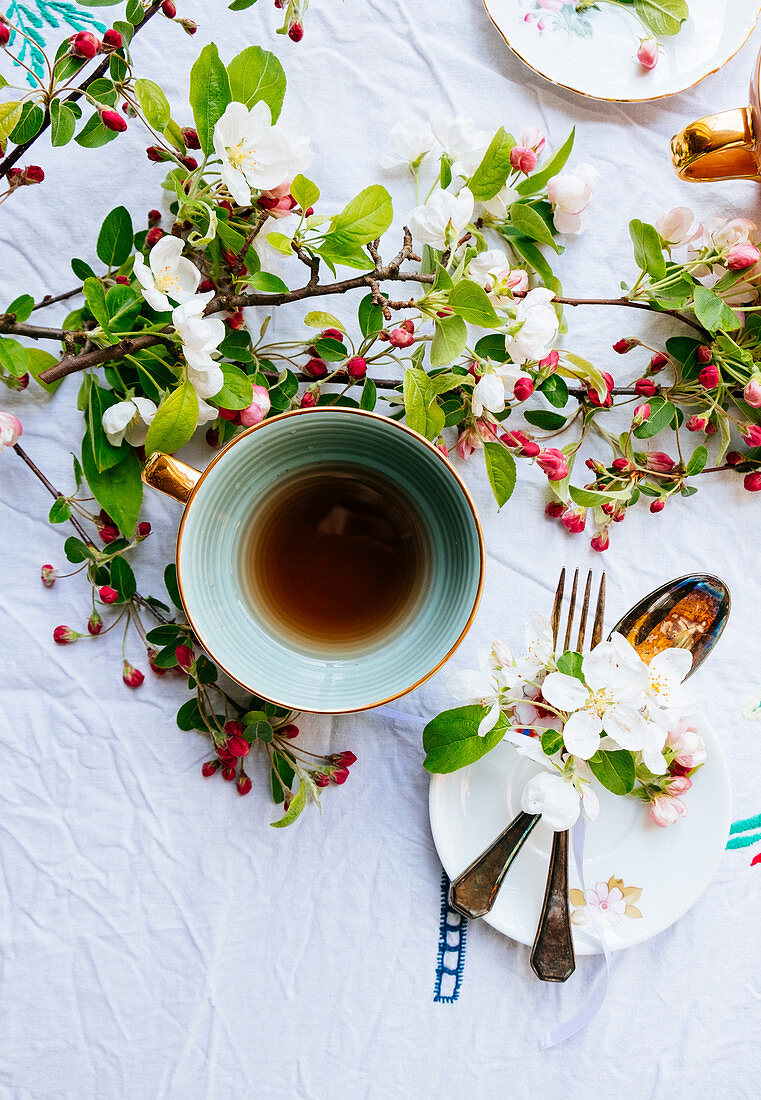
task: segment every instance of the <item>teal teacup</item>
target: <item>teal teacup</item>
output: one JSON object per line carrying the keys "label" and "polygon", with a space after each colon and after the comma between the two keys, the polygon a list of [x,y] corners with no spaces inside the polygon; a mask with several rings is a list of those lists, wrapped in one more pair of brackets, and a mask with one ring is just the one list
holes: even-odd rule
{"label": "teal teacup", "polygon": [[[461,479],[438,449],[407,427],[385,417],[351,408],[325,407],[284,413],[241,433],[215,456],[203,474],[165,454],[152,454],[143,473],[145,482],[185,504],[177,541],[177,570],[181,597],[190,624],[207,653],[234,680],[255,695],[292,710],[334,714],[372,708],[407,693],[432,675],[454,652],[473,621],[483,586],[484,544],[476,509]],[[264,600],[252,600],[246,549],[253,534],[272,520],[269,503],[283,486],[318,476],[321,468],[346,474],[404,495],[415,517],[415,537],[424,549],[408,605],[385,635],[361,637],[338,648],[302,640],[296,627],[289,635],[264,609],[268,590],[266,574],[262,579]],[[313,568],[309,545],[292,548],[303,571]],[[335,586],[336,607],[345,593]]]}

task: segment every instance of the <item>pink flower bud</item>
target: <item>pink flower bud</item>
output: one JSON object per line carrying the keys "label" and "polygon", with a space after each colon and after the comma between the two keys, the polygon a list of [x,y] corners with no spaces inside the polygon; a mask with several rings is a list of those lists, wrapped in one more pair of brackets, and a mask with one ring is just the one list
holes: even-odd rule
{"label": "pink flower bud", "polygon": [[321,338],[326,339],[334,339],[342,343],[344,342],[345,336],[340,330],[333,328],[326,328],[321,334]]}
{"label": "pink flower bud", "polygon": [[651,379],[643,377],[637,380],[634,385],[635,392],[641,396],[650,397],[655,395],[657,391],[657,387]]}
{"label": "pink flower bud", "polygon": [[346,767],[341,767],[334,770],[331,777],[333,782],[341,786],[349,777],[349,769]]}
{"label": "pink flower bud", "polygon": [[176,15],[176,7],[173,0],[163,0],[161,7],[162,12],[168,19],[174,19]]}
{"label": "pink flower bud", "polygon": [[141,540],[145,539],[151,534],[152,528],[150,522],[144,521],[137,526],[137,538]]}
{"label": "pink flower bud", "polygon": [[761,426],[753,424],[740,425],[740,431],[743,437],[750,447],[757,447],[761,446]]}
{"label": "pink flower bud", "polygon": [[219,760],[212,760],[204,763],[201,770],[203,777],[208,778],[214,775],[220,766]]}
{"label": "pink flower bud", "polygon": [[449,449],[446,444],[442,436],[439,436],[435,442],[436,447],[445,457],[449,457]]}
{"label": "pink flower bud", "polygon": [[99,529],[99,536],[105,545],[118,539],[120,534],[117,527],[110,523],[104,523]]}
{"label": "pink flower bud", "polygon": [[549,448],[542,451],[537,458],[537,463],[551,481],[557,481],[561,480],[567,476],[569,472],[565,456],[562,451],[556,448]]}
{"label": "pink flower bud", "polygon": [[664,452],[650,452],[647,456],[646,465],[649,470],[656,472],[667,473],[674,469],[676,464],[672,458]]}
{"label": "pink flower bud", "polygon": [[510,163],[513,169],[527,175],[533,171],[537,163],[537,155],[534,149],[526,146],[515,145],[510,153]]}
{"label": "pink flower bud", "polygon": [[650,802],[650,817],[655,824],[662,827],[667,827],[674,824],[679,818],[687,813],[687,808],[681,800],[668,794],[659,794]]}
{"label": "pink flower bud", "polygon": [[542,151],[545,145],[546,139],[544,133],[536,127],[529,127],[521,133],[519,140],[519,145],[532,149],[538,156]]}
{"label": "pink flower bud", "polygon": [[614,460],[611,464],[611,469],[615,472],[622,473],[630,471],[631,465],[627,459],[622,457]]}
{"label": "pink flower bud", "polygon": [[718,367],[714,364],[709,364],[699,371],[699,381],[704,388],[710,390],[717,388],[720,381],[720,375]]}
{"label": "pink flower bud", "polygon": [[669,361],[667,356],[661,353],[655,353],[650,360],[649,369],[650,373],[657,373],[663,369],[667,365]]}
{"label": "pink flower bud", "polygon": [[189,127],[183,127],[181,131],[186,148],[195,150],[199,150],[201,147],[197,131],[193,128]]}
{"label": "pink flower bud", "polygon": [[23,170],[24,182],[28,184],[35,184],[43,182],[45,178],[45,174],[42,168],[36,165],[30,165]]}
{"label": "pink flower bud", "polygon": [[158,241],[162,239],[165,234],[164,230],[159,227],[154,227],[147,232],[146,239],[146,243],[149,247],[153,247]]}
{"label": "pink flower bud", "polygon": [[499,438],[507,447],[517,450],[520,455],[524,457],[535,458],[540,454],[541,450],[540,446],[528,435],[520,430],[502,433]]}
{"label": "pink flower bud", "polygon": [[126,685],[131,688],[136,688],[142,685],[144,681],[144,674],[139,670],[133,666],[125,659],[123,662],[123,680]]}
{"label": "pink flower bud", "polygon": [[696,355],[699,362],[704,363],[709,363],[712,358],[712,349],[706,345],[702,345],[698,347]]}
{"label": "pink flower bud", "polygon": [[4,23],[0,23],[0,48],[4,48],[8,43],[10,39],[10,28]]}
{"label": "pink flower bud", "polygon": [[614,506],[612,502],[604,502],[601,506],[602,511],[608,516],[612,516],[615,510]]}
{"label": "pink flower bud", "polygon": [[591,384],[586,383],[589,401],[593,406],[603,408],[609,408],[612,404],[612,397],[610,392],[614,385],[614,381],[611,375],[606,372],[602,372],[602,376],[606,384],[607,389],[604,397],[600,395],[592,388]]}
{"label": "pink flower bud", "polygon": [[319,358],[312,358],[304,365],[304,372],[310,377],[318,379],[324,377],[328,374],[328,368],[325,362]]}
{"label": "pink flower bud", "polygon": [[521,376],[516,382],[513,389],[514,395],[518,401],[522,402],[528,399],[534,391],[534,382],[529,376]]}
{"label": "pink flower bud", "polygon": [[553,348],[547,356],[539,361],[539,365],[543,370],[547,370],[553,374],[559,363],[559,354],[557,350]]}
{"label": "pink flower bud", "polygon": [[592,538],[590,544],[593,550],[597,552],[603,552],[609,548],[609,537],[607,529],[604,529]]}
{"label": "pink flower bud", "polygon": [[744,456],[740,452],[732,450],[727,453],[726,460],[730,466],[735,467],[739,464],[744,461]]}
{"label": "pink flower bud", "polygon": [[236,781],[236,766],[230,765],[226,765],[222,767],[221,772],[223,779],[228,782]]}
{"label": "pink flower bud", "polygon": [[545,514],[551,518],[559,518],[564,514],[565,506],[559,501],[550,501],[545,508]]}
{"label": "pink flower bud", "polygon": [[755,245],[747,241],[741,241],[731,246],[726,257],[726,265],[729,270],[743,270],[756,264],[761,258],[761,253]]}
{"label": "pink flower bud", "polygon": [[330,781],[329,777],[323,773],[315,772],[312,777],[314,782],[317,787],[323,788],[328,786]]}
{"label": "pink flower bud", "polygon": [[638,426],[645,421],[648,420],[651,414],[651,407],[649,403],[644,403],[641,405],[636,407],[634,411],[633,423]]}
{"label": "pink flower bud", "polygon": [[675,796],[686,793],[692,786],[692,781],[687,775],[675,777],[669,784],[668,789],[668,794]]}
{"label": "pink flower bud", "polygon": [[584,531],[586,524],[586,509],[567,508],[561,518],[562,525],[571,533],[580,533]]}
{"label": "pink flower bud", "polygon": [[312,408],[316,406],[318,402],[318,394],[311,390],[305,391],[300,400],[300,408]]}
{"label": "pink flower bud", "polygon": [[102,620],[97,610],[94,610],[88,619],[87,628],[90,635],[97,636],[102,631]]}
{"label": "pink flower bud", "polygon": [[641,343],[637,338],[621,338],[612,345],[614,351],[615,351],[619,354],[625,354]]}
{"label": "pink flower bud", "polygon": [[99,596],[102,602],[106,604],[111,604],[117,602],[119,598],[118,592],[110,586],[102,586],[99,590]]}
{"label": "pink flower bud", "polygon": [[346,367],[347,373],[350,378],[356,381],[363,379],[367,373],[367,364],[365,359],[361,356],[355,356],[348,360]]}
{"label": "pink flower bud", "polygon": [[119,275],[115,277],[115,284],[121,285],[128,286],[130,282],[129,277]]}
{"label": "pink flower bud", "polygon": [[277,730],[278,734],[289,739],[293,739],[297,737],[299,733],[298,727],[294,723],[290,723]]}
{"label": "pink flower bud", "polygon": [[104,48],[108,51],[118,50],[123,46],[123,39],[121,33],[113,28],[109,28],[104,34],[102,42]]}
{"label": "pink flower bud", "polygon": [[53,638],[56,643],[62,645],[69,644],[84,636],[67,626],[62,625],[55,628],[53,634]]}
{"label": "pink flower bud", "polygon": [[184,670],[192,669],[195,659],[193,649],[186,645],[179,645],[174,652],[179,666]]}
{"label": "pink flower bud", "polygon": [[45,587],[50,588],[54,585],[56,578],[56,572],[53,566],[48,564],[42,566],[41,571],[41,581]]}
{"label": "pink flower bud", "polygon": [[351,766],[356,762],[357,758],[353,752],[347,750],[340,753],[334,754],[330,758],[333,763],[347,768]]}
{"label": "pink flower bud", "polygon": [[23,432],[23,428],[21,423],[15,415],[4,411],[0,411],[0,447],[6,447],[10,448],[15,446]]}
{"label": "pink flower bud", "polygon": [[406,348],[410,346],[414,343],[414,339],[413,334],[400,327],[392,329],[389,335],[389,341],[392,346],[399,348]]}
{"label": "pink flower bud", "polygon": [[750,492],[754,492],[761,491],[761,473],[757,472],[749,473],[744,477],[744,488]]}
{"label": "pink flower bud", "polygon": [[650,513],[656,514],[662,511],[665,507],[665,501],[662,499],[658,499],[652,501],[649,507]]}
{"label": "pink flower bud", "polygon": [[241,772],[237,780],[236,787],[239,795],[244,796],[251,792],[252,787],[252,782],[249,776],[242,772]]}
{"label": "pink flower bud", "polygon": [[224,322],[230,330],[235,331],[241,329],[244,325],[244,318],[242,312],[240,310],[228,315],[224,320]]}
{"label": "pink flower bud", "polygon": [[197,30],[197,25],[193,20],[186,18],[177,20],[179,24],[187,34],[191,36],[195,34]]}
{"label": "pink flower bud", "polygon": [[266,416],[270,409],[271,405],[270,397],[266,388],[260,385],[253,385],[253,399],[251,405],[240,412],[240,423],[246,427],[250,427],[261,422]]}
{"label": "pink flower bud", "polygon": [[81,31],[70,38],[71,48],[71,52],[75,55],[90,60],[101,50],[101,43],[94,34],[85,31]]}
{"label": "pink flower bud", "polygon": [[159,667],[155,662],[158,651],[154,648],[147,648],[146,652],[150,668],[157,676],[164,676],[170,669]]}
{"label": "pink flower bud", "polygon": [[288,29],[288,36],[290,40],[296,43],[301,41],[304,33],[302,24],[295,20]]}
{"label": "pink flower bud", "polygon": [[708,423],[707,418],[699,415],[694,415],[686,421],[685,427],[688,431],[695,432],[701,432],[705,430]]}
{"label": "pink flower bud", "polygon": [[655,68],[658,62],[659,54],[659,46],[657,42],[652,36],[648,38],[641,40],[637,53],[637,59],[642,68],[649,71]]}
{"label": "pink flower bud", "polygon": [[746,385],[743,392],[744,399],[748,405],[754,408],[761,408],[761,380],[753,377]]}

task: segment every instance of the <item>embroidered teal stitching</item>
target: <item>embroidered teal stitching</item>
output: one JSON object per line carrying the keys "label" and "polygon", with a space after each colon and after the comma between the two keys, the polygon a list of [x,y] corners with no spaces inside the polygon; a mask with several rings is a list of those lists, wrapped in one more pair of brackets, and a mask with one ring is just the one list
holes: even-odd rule
{"label": "embroidered teal stitching", "polygon": [[730,829],[730,835],[747,831],[748,829],[761,828],[761,814],[758,814],[745,819],[741,819],[733,823]]}
{"label": "embroidered teal stitching", "polygon": [[[45,73],[45,66],[43,52],[47,42],[41,32],[46,24],[53,28],[59,28],[62,20],[72,31],[79,31],[91,28],[102,33],[106,26],[70,0],[29,0],[28,4],[13,0],[6,12],[8,20],[26,34],[29,38],[12,33],[9,45],[14,46],[14,39],[18,39],[21,43],[18,56],[41,79]],[[33,86],[37,86],[34,78],[29,73],[26,80]],[[32,10],[29,3],[34,3],[37,11]],[[30,37],[37,46],[29,42]]]}

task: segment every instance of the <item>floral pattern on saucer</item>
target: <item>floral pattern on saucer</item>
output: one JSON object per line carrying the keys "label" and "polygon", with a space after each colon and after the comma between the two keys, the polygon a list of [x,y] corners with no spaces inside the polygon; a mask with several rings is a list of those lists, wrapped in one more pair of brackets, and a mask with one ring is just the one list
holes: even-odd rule
{"label": "floral pattern on saucer", "polygon": [[643,914],[634,903],[639,900],[643,888],[630,886],[626,887],[623,880],[612,875],[607,882],[597,883],[595,887],[584,892],[578,889],[569,890],[570,901],[574,907],[571,919],[574,924],[581,926],[590,923],[593,914],[602,925],[615,928],[625,918],[642,918]]}
{"label": "floral pattern on saucer", "polygon": [[521,0],[521,9],[525,12],[524,21],[529,24],[533,24],[540,33],[549,30],[558,30],[565,31],[567,35],[573,35],[584,38],[590,38],[593,34],[593,25],[586,12],[577,10],[577,0]]}

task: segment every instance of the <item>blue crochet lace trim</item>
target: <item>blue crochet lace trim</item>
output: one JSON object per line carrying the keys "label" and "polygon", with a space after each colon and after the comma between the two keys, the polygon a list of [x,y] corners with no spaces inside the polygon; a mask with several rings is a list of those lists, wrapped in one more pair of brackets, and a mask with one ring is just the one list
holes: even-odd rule
{"label": "blue crochet lace trim", "polygon": [[441,890],[441,910],[434,1001],[438,1003],[452,1003],[458,999],[462,980],[465,957],[468,920],[450,907],[448,899],[450,881],[446,873],[442,871]]}

